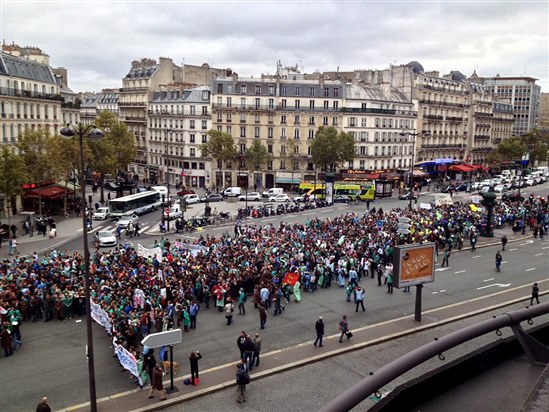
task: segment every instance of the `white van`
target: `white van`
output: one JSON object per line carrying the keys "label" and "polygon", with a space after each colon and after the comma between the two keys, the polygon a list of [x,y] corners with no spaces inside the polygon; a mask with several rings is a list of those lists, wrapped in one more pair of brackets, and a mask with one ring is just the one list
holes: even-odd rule
{"label": "white van", "polygon": [[542,175],[549,178],[549,166],[541,166],[536,168],[536,171],[541,172]]}
{"label": "white van", "polygon": [[222,192],[222,195],[225,197],[236,197],[241,195],[241,188],[239,187],[229,187]]}
{"label": "white van", "polygon": [[165,218],[169,220],[175,219],[179,218],[183,216],[183,212],[179,203],[174,203],[169,209],[169,213],[166,213],[166,209],[163,213]]}
{"label": "white van", "polygon": [[281,188],[272,188],[262,193],[262,195],[264,198],[268,198],[281,194],[283,194],[283,189]]}
{"label": "white van", "polygon": [[161,200],[162,198],[163,195],[166,200],[168,196],[168,190],[166,186],[153,186],[152,185],[151,190],[158,192],[160,195]]}

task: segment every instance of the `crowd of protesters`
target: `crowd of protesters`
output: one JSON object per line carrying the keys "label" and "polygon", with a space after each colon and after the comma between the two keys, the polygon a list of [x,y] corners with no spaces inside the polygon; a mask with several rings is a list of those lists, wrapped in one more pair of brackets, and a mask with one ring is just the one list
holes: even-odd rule
{"label": "crowd of protesters", "polygon": [[[217,308],[225,318],[229,307],[231,317],[237,303],[240,315],[246,315],[245,304],[248,295],[259,312],[275,307],[274,316],[285,310],[283,303],[301,299],[301,292],[318,292],[334,283],[341,287],[351,286],[347,296],[353,294],[357,312],[360,306],[364,311],[363,292],[358,285],[358,279],[367,276],[389,279],[394,246],[411,243],[434,242],[438,253],[462,248],[465,240],[472,242],[486,223],[480,207],[468,203],[407,210],[395,209],[385,212],[381,208],[368,210],[362,215],[351,213],[323,220],[316,218],[301,224],[238,225],[234,235],[226,233],[218,237],[202,236],[192,245],[163,238],[155,244],[162,250],[162,256],[140,254],[128,240],[111,251],[96,250],[92,257],[91,268],[92,300],[109,314],[113,327],[112,333],[118,342],[140,358],[140,342],[148,334],[182,326],[186,332],[197,328],[199,309]],[[2,318],[2,344],[7,357],[22,344],[21,325],[26,322],[60,321],[85,314],[85,295],[83,285],[83,257],[79,252],[53,251],[45,256],[17,256],[0,262],[0,311]],[[549,224],[546,200],[531,198],[521,206],[499,202],[494,209],[494,224],[496,228],[508,225],[523,231],[529,228],[535,236],[544,236]],[[410,228],[402,234],[397,223],[403,217],[410,219]],[[284,282],[289,273],[294,275],[294,282]],[[392,281],[388,281],[388,293],[392,293]],[[265,327],[266,318],[261,318],[261,328]]]}

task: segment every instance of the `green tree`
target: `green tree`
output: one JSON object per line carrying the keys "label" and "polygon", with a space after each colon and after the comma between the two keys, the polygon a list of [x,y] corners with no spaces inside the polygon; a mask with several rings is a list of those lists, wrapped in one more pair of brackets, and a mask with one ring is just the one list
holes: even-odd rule
{"label": "green tree", "polygon": [[315,138],[311,144],[311,152],[313,163],[318,166],[329,171],[335,172],[338,164],[347,161],[352,161],[355,155],[354,140],[351,135],[342,131],[340,133],[334,126],[327,127],[321,126],[317,132]]}
{"label": "green tree", "polygon": [[496,149],[502,161],[511,161],[521,159],[526,153],[526,147],[523,141],[520,137],[514,136],[509,138],[505,139],[500,143]]}
{"label": "green tree", "polygon": [[293,183],[295,173],[300,171],[301,167],[301,163],[303,159],[299,151],[299,144],[293,139],[288,139],[286,150],[284,156],[287,161],[286,167],[290,170],[292,178]]}
{"label": "green tree", "polygon": [[[57,179],[59,175],[58,163],[53,161],[55,153],[53,138],[47,129],[41,128],[37,130],[26,129],[23,133],[19,135],[18,140],[17,147],[26,167],[28,178],[40,187],[45,181]],[[39,214],[42,214],[41,196],[39,193]]]}
{"label": "green tree", "polygon": [[534,166],[537,162],[546,162],[549,157],[549,131],[544,131],[535,129],[530,132],[522,136],[522,141],[524,148],[525,154],[527,154],[530,161],[530,166]]}
{"label": "green tree", "polygon": [[237,149],[236,149],[233,137],[229,134],[214,130],[207,131],[208,141],[200,146],[202,158],[210,158],[216,160],[219,170],[219,179],[216,178],[216,186],[221,188],[224,184],[223,177],[223,166],[226,161],[234,161],[237,157]]}
{"label": "green tree", "polygon": [[[0,192],[4,193],[7,204],[7,208],[11,211],[11,207],[14,201],[23,191],[23,184],[26,182],[27,176],[25,164],[21,156],[14,154],[7,146],[2,146],[0,150]],[[11,225],[11,213],[8,211],[8,225]]]}
{"label": "green tree", "polygon": [[252,182],[256,187],[255,180],[255,173],[259,171],[263,170],[271,156],[269,154],[265,145],[258,140],[254,139],[251,147],[247,148],[244,156],[246,161],[246,165],[252,177]]}
{"label": "green tree", "polygon": [[[135,160],[137,154],[137,150],[135,141],[135,137],[128,129],[127,125],[123,122],[119,121],[113,113],[104,111],[100,113],[96,119],[96,125],[104,134],[103,140],[108,143],[112,146],[112,155],[114,162],[114,172],[126,171],[129,164]],[[102,147],[103,153],[98,153],[103,156],[108,154],[107,143]],[[94,142],[93,147],[99,142]],[[106,163],[110,163],[109,159]],[[98,160],[97,155],[95,160]]]}

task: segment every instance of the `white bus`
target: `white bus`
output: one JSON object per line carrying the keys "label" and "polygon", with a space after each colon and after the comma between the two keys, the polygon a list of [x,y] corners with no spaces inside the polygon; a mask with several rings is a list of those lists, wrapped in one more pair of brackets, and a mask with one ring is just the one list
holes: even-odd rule
{"label": "white bus", "polygon": [[135,214],[139,215],[156,210],[161,204],[160,194],[156,191],[147,191],[109,200],[110,217],[118,217],[127,216]]}

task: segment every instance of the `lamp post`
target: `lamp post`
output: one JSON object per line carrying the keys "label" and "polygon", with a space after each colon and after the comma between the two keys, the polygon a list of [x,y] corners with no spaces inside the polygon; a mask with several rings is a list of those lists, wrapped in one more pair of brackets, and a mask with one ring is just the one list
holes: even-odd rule
{"label": "lamp post", "polygon": [[103,133],[93,125],[84,125],[80,123],[72,127],[67,126],[61,129],[60,134],[65,137],[70,138],[77,136],[79,140],[81,179],[81,200],[82,218],[83,234],[82,238],[84,253],[84,280],[86,300],[86,320],[87,342],[88,371],[89,377],[90,404],[92,412],[97,412],[97,405],[95,381],[93,340],[91,312],[91,303],[90,254],[88,242],[88,235],[86,221],[86,205],[85,188],[86,182],[84,170],[84,152],[83,145],[84,137],[91,139],[99,139],[103,137]]}
{"label": "lamp post", "polygon": [[419,132],[415,133],[408,131],[403,131],[399,133],[402,136],[412,136],[412,154],[410,166],[409,177],[409,189],[410,193],[409,198],[409,207],[411,211],[413,207],[412,205],[413,197],[413,172],[414,166],[415,148],[416,138],[419,136],[426,136],[424,137],[430,136],[430,132]]}

